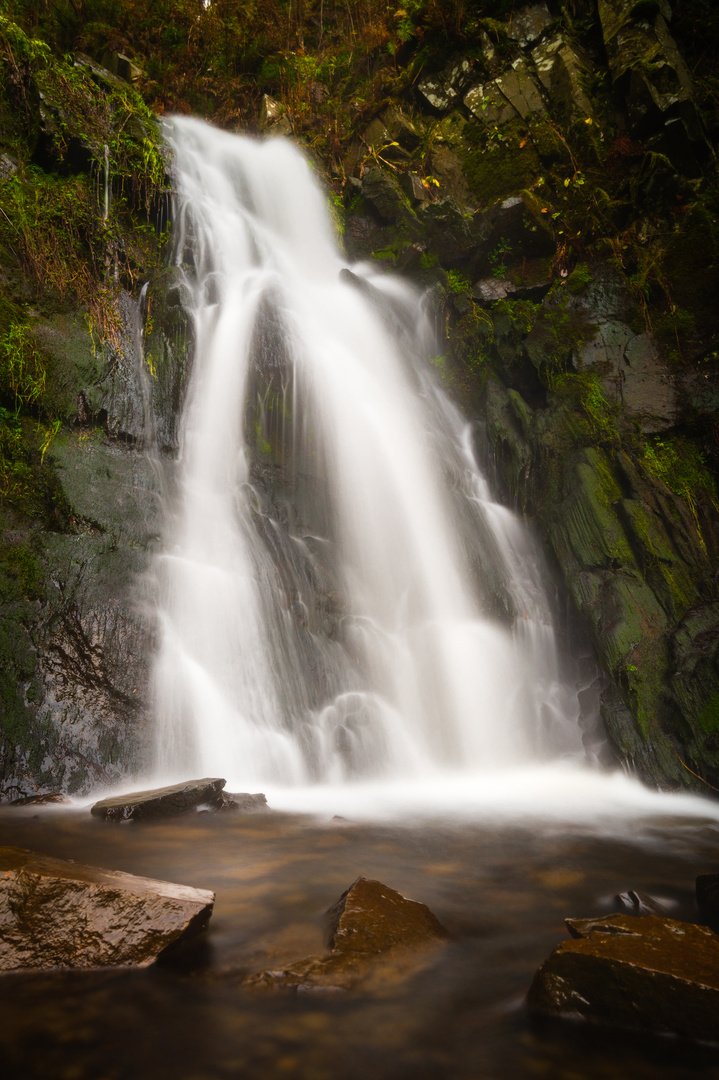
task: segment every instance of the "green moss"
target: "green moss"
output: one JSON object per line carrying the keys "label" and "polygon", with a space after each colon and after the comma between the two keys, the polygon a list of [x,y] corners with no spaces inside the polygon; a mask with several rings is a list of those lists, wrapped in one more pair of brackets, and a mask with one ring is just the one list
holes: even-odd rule
{"label": "green moss", "polygon": [[566,280],[565,286],[568,291],[574,294],[582,292],[592,281],[592,275],[585,263],[579,263],[574,269]]}
{"label": "green moss", "polygon": [[702,730],[708,734],[719,733],[719,692],[716,692],[710,699],[698,717],[698,723]]}
{"label": "green moss", "polygon": [[703,496],[708,498],[716,507],[717,503],[716,481],[706,464],[704,455],[696,445],[688,439],[680,436],[656,436],[647,440],[644,445],[643,464],[650,474],[660,480],[676,494],[682,497],[692,506],[697,499]]}
{"label": "green moss", "polygon": [[503,125],[501,129],[490,131],[478,121],[469,121],[463,131],[466,146],[462,154],[464,171],[471,191],[480,202],[489,203],[508,197],[533,186],[540,171],[539,159],[531,144],[526,139],[526,126],[522,121],[516,120]]}

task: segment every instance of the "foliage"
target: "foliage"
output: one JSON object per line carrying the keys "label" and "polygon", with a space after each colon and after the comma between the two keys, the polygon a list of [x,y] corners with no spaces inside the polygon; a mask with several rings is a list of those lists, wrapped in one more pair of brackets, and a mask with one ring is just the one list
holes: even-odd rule
{"label": "foliage", "polygon": [[694,506],[695,501],[703,496],[708,498],[718,509],[716,482],[706,463],[705,456],[694,443],[686,438],[677,435],[673,437],[663,436],[656,436],[645,443],[643,450],[643,463],[650,473],[665,484],[672,491],[686,500],[690,507]]}
{"label": "foliage", "polygon": [[45,365],[27,325],[13,323],[9,329],[0,339],[0,396],[6,400],[11,399],[14,404],[15,412],[19,413],[20,409],[35,405],[40,401],[45,389]]}

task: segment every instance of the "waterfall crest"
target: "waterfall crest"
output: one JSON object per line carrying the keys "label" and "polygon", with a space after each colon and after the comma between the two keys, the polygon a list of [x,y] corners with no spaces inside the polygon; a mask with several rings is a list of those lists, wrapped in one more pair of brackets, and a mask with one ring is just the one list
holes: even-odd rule
{"label": "waterfall crest", "polygon": [[326,201],[300,152],[283,139],[260,142],[214,130],[197,119],[177,118],[169,125],[176,163],[175,249],[187,310],[194,324],[195,360],[182,421],[178,489],[168,520],[167,544],[157,563],[160,640],[155,676],[158,770],[168,778],[194,773],[227,776],[233,786],[429,776],[445,770],[489,768],[581,753],[576,696],[560,675],[554,631],[536,553],[522,523],[493,501],[472,449],[472,430],[435,381],[429,358],[437,350],[421,297],[403,283],[366,266],[347,268],[335,241]]}

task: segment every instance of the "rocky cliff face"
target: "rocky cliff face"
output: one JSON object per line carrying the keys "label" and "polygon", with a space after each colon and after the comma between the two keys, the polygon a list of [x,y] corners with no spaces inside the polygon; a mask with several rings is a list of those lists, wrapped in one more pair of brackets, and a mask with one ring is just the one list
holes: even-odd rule
{"label": "rocky cliff face", "polygon": [[[602,0],[594,4],[470,5],[464,24],[431,41],[420,20],[394,36],[392,54],[368,51],[365,100],[336,98],[335,78],[307,51],[292,83],[262,68],[241,126],[306,140],[331,183],[337,220],[350,258],[374,258],[425,287],[437,313],[439,374],[463,405],[484,419],[491,465],[507,500],[541,532],[559,583],[594,650],[602,674],[584,693],[597,698],[617,758],[660,787],[719,787],[719,590],[717,584],[717,267],[719,195],[714,164],[718,119],[711,74],[681,54],[696,40],[685,15],[673,19],[668,4]],[[165,167],[157,128],[132,83],[143,87],[143,73],[117,54],[64,62],[6,18],[0,26],[5,81],[0,159],[0,322],[2,473],[0,783],[6,797],[59,787],[81,792],[136,767],[146,748],[152,625],[145,604],[147,567],[160,530],[159,506],[176,446],[176,425],[192,353],[176,277],[156,249],[166,223]]]}
{"label": "rocky cliff face", "polygon": [[438,363],[449,385],[486,416],[486,431],[503,491],[520,511],[539,522],[562,581],[595,648],[602,671],[602,716],[617,757],[658,786],[705,786],[717,783],[718,634],[716,452],[716,314],[710,296],[716,287],[715,117],[700,107],[700,99],[670,28],[670,7],[604,0],[582,22],[543,2],[517,11],[501,22],[486,21],[473,50],[451,56],[439,71],[423,73],[412,95],[384,110],[345,157],[349,194],[345,243],[355,258],[373,255],[435,289],[446,344]]}

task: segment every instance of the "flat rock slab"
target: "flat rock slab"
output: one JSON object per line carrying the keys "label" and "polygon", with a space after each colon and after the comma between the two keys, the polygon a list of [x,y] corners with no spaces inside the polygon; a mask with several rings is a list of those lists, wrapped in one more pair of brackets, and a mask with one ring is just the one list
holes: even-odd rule
{"label": "flat rock slab", "polygon": [[149,790],[129,793],[125,795],[107,798],[96,802],[91,808],[91,813],[108,821],[119,822],[130,820],[146,820],[176,816],[195,810],[204,804],[208,804],[211,808],[218,809],[222,803],[222,791],[227,781],[219,778],[205,778]]}
{"label": "flat rock slab", "polygon": [[365,989],[376,990],[402,982],[429,964],[450,935],[426,905],[408,899],[379,881],[358,878],[326,914],[329,955],[305,957],[281,969],[262,971],[247,977],[243,984],[256,989],[305,992],[323,992],[349,990],[361,985]]}
{"label": "flat rock slab", "polygon": [[171,945],[202,930],[213,912],[214,894],[209,891],[79,864],[15,848],[1,847],[0,852],[0,972],[6,973],[26,969],[69,968],[91,968],[109,966],[148,966]]}
{"label": "flat rock slab", "polygon": [[537,972],[528,995],[528,1008],[537,1013],[578,1017],[599,1023],[661,1033],[672,1033],[703,1040],[719,1040],[719,938],[708,928],[653,915],[639,917],[623,914],[603,918],[566,920],[574,939],[560,944]]}

